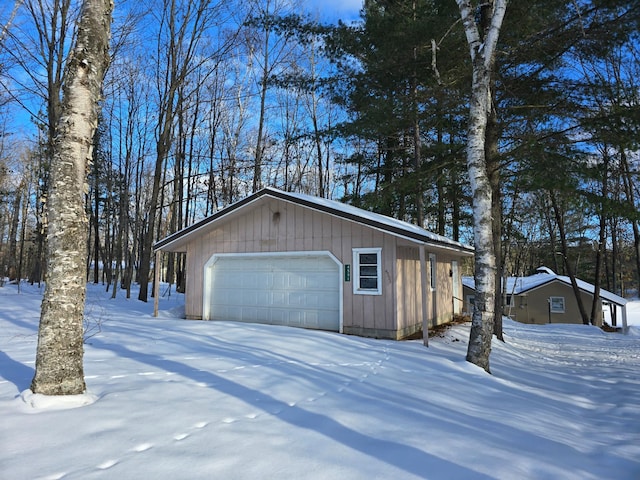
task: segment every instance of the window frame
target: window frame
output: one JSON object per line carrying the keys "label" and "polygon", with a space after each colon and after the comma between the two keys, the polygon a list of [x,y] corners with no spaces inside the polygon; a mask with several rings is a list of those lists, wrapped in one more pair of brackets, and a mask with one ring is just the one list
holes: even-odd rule
{"label": "window frame", "polygon": [[505,294],[504,306],[515,307],[516,305],[515,300],[517,295],[509,293]]}
{"label": "window frame", "polygon": [[[374,248],[352,248],[353,262],[353,293],[359,295],[382,295],[382,264],[381,257],[382,247],[376,247]],[[361,274],[360,254],[376,254],[376,274],[377,288],[363,288],[360,286]],[[363,275],[362,278],[374,278],[370,275]],[[372,266],[372,264],[366,264],[364,265]]]}
{"label": "window frame", "polygon": [[[566,312],[566,308],[565,297],[563,296],[550,296],[549,299],[549,309],[550,313],[564,313]],[[554,306],[554,300],[557,301],[561,301],[562,305],[561,309],[556,307],[555,309]]]}
{"label": "window frame", "polygon": [[429,253],[429,286],[431,291],[433,292],[437,290],[437,259],[435,253]]}

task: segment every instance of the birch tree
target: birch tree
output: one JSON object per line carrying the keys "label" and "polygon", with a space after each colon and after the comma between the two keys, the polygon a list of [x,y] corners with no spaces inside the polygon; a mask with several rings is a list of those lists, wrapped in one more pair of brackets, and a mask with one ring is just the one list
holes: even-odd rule
{"label": "birch tree", "polygon": [[102,82],[109,62],[109,45],[113,0],[85,0],[80,15],[76,44],[67,61],[64,82],[61,115],[57,124],[51,164],[51,186],[48,205],[49,225],[47,241],[48,265],[45,291],[41,311],[35,373],[31,386],[32,392],[47,395],[65,395],[80,394],[85,391],[83,367],[83,320],[86,291],[85,267],[88,226],[84,205],[84,194],[88,161],[91,156],[94,135],[97,125]]}
{"label": "birch tree", "polygon": [[[471,331],[466,359],[490,372],[489,359],[494,323],[496,273],[496,259],[493,239],[492,190],[487,162],[485,143],[488,119],[491,114],[491,81],[494,68],[497,42],[507,6],[508,0],[491,0],[480,5],[480,16],[473,6],[471,0],[456,0],[460,11],[472,63],[472,92],[470,100],[469,120],[467,142],[467,166],[473,197],[472,203],[474,223],[475,269],[474,273],[476,292]],[[477,23],[485,18],[487,22],[486,27]]]}

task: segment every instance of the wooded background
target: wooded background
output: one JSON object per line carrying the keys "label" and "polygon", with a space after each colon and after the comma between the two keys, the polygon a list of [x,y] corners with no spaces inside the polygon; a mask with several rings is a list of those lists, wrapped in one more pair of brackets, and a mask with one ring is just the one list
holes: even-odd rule
{"label": "wooded background", "polygon": [[[104,86],[102,111],[86,193],[86,207],[90,220],[86,278],[127,290],[134,281],[148,287],[154,242],[267,185],[340,200],[417,224],[457,240],[472,243],[471,197],[464,162],[472,68],[455,0],[365,1],[358,23],[326,25],[300,14],[303,5],[284,0],[213,1],[209,0],[125,0],[115,4],[111,63]],[[637,291],[640,268],[639,160],[640,94],[640,6],[636,0],[511,0],[498,45],[493,106],[486,141],[501,233],[501,274],[527,275],[540,265],[584,279],[623,296]],[[65,61],[74,38],[79,2],[74,0],[21,0],[0,5],[0,277],[42,282],[49,166],[60,106]],[[167,255],[165,280],[182,287],[183,258]],[[149,289],[142,288],[139,299],[146,301]]]}

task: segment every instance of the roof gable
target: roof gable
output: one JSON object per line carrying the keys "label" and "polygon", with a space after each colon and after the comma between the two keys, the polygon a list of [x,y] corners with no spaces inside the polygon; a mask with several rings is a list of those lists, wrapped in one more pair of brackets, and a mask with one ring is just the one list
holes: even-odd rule
{"label": "roof gable", "polygon": [[293,203],[344,219],[368,226],[372,228],[422,244],[428,244],[457,251],[467,255],[473,255],[473,247],[431,232],[412,224],[336,201],[303,194],[286,192],[271,187],[267,187],[247,197],[224,208],[203,220],[181,230],[157,242],[154,246],[154,250],[167,249],[185,241],[206,227],[218,222],[232,213],[248,206],[264,196],[268,196]]}
{"label": "roof gable", "polygon": [[[538,269],[539,273],[524,277],[507,277],[505,288],[507,294],[520,295],[553,282],[559,282],[571,287],[571,281],[569,277],[558,275],[548,268],[545,267]],[[603,289],[600,289],[599,297],[617,305],[624,306],[627,302],[627,300],[613,293]],[[576,279],[579,289],[592,295],[595,293],[595,286],[583,280]],[[463,277],[463,285],[475,290],[475,283],[473,277]]]}

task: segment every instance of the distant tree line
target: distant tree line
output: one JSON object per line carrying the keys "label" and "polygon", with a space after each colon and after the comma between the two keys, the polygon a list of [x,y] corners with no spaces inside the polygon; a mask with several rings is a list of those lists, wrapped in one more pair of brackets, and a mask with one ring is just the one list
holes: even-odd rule
{"label": "distant tree line", "polygon": [[[153,241],[179,230],[266,185],[333,198],[411,222],[460,241],[472,242],[472,196],[465,161],[472,67],[459,10],[453,0],[366,0],[357,24],[324,25],[300,14],[300,5],[288,0],[211,1],[155,0],[148,2],[116,2],[110,64],[102,91],[102,110],[86,190],[86,210],[90,220],[86,260],[87,280],[127,292],[134,281],[141,285],[139,300],[148,300]],[[511,0],[498,43],[485,150],[493,195],[494,240],[500,276],[528,274],[541,264],[620,294],[638,289],[640,266],[639,128],[640,124],[640,4],[629,0]],[[43,280],[50,167],[56,125],[60,116],[65,63],[75,38],[78,0],[24,0],[18,9],[0,7],[3,29],[0,38],[0,277]],[[169,254],[164,260],[165,281],[184,287],[184,257]],[[583,306],[583,319],[591,321],[590,306]]]}

